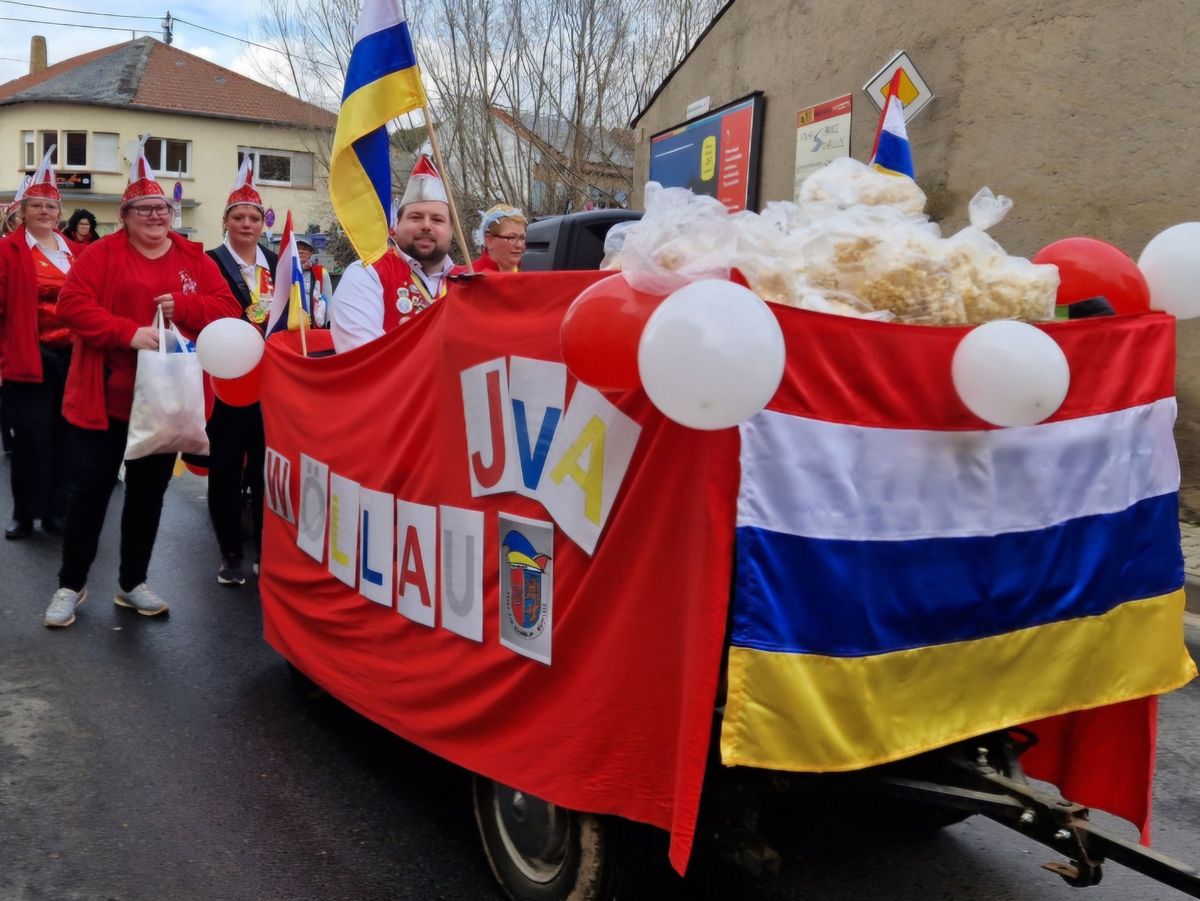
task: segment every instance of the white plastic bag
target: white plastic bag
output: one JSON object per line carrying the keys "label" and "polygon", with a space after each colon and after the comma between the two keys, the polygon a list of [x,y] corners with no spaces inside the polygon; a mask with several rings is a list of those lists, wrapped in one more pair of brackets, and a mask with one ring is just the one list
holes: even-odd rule
{"label": "white plastic bag", "polygon": [[209,443],[205,428],[205,407],[202,371],[197,356],[173,325],[166,328],[160,307],[155,322],[159,336],[158,350],[139,350],[125,456],[126,460],[138,459],[152,454],[180,452],[202,454],[209,453]]}

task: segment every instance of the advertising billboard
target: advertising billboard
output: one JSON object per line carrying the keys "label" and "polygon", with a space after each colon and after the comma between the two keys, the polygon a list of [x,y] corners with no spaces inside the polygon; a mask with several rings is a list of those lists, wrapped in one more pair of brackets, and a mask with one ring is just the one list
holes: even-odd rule
{"label": "advertising billboard", "polygon": [[764,100],[762,93],[755,93],[651,137],[649,179],[668,187],[686,187],[697,193],[715,197],[731,210],[757,209],[759,165]]}

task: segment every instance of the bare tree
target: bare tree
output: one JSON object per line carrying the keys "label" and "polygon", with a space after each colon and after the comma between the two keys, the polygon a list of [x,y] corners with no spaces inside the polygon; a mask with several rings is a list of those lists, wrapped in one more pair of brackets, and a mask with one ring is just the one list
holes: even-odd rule
{"label": "bare tree", "polygon": [[[579,209],[590,200],[619,204],[632,188],[632,140],[625,127],[682,57],[726,0],[426,0],[412,6],[410,23],[447,164],[447,174],[465,209],[479,209],[502,198],[537,214]],[[263,0],[262,38],[280,49],[288,63],[274,72],[290,92],[329,107],[338,101],[352,45],[358,0]],[[402,178],[409,160],[397,160]],[[414,122],[396,123],[408,133]]]}

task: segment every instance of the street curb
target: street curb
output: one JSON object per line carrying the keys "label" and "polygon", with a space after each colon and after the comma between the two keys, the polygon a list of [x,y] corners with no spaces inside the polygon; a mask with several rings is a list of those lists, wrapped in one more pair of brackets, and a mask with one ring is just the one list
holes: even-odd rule
{"label": "street curb", "polygon": [[1194,576],[1189,574],[1185,574],[1185,595],[1186,599],[1185,606],[1185,611],[1195,614],[1200,614],[1200,577]]}

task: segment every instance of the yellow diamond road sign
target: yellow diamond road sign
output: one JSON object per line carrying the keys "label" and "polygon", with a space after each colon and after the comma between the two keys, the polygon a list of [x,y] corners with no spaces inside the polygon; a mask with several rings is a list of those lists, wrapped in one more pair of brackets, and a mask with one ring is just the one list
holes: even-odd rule
{"label": "yellow diamond road sign", "polygon": [[881,110],[887,95],[896,69],[903,69],[898,98],[903,102],[905,122],[909,121],[921,111],[934,96],[928,85],[920,75],[910,57],[904,52],[899,52],[864,86],[864,90],[876,106]]}

